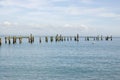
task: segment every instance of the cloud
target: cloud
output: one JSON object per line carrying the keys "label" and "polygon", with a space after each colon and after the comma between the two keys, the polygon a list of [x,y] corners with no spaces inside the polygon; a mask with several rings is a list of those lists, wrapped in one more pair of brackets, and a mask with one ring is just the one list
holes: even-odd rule
{"label": "cloud", "polygon": [[0,23],[0,26],[7,27],[11,27],[19,25],[17,24],[19,23],[14,23],[7,21],[3,21],[5,22]]}
{"label": "cloud", "polygon": [[116,18],[120,18],[120,14],[110,13],[102,13],[98,15],[102,17],[103,17]]}
{"label": "cloud", "polygon": [[107,10],[104,8],[90,8],[86,7],[88,8],[84,7],[68,7],[66,11],[67,14],[74,15],[92,15],[104,12]]}
{"label": "cloud", "polygon": [[89,4],[93,3],[93,0],[79,0],[83,3]]}

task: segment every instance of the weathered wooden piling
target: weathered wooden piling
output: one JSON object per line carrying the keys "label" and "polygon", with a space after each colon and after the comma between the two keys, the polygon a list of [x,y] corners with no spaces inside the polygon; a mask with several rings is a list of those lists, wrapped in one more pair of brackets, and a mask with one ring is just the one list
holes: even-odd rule
{"label": "weathered wooden piling", "polygon": [[103,40],[103,36],[101,34],[101,40]]}
{"label": "weathered wooden piling", "polygon": [[106,35],[105,40],[108,41],[109,37],[107,36]]}
{"label": "weathered wooden piling", "polygon": [[86,40],[89,41],[89,37],[86,37]]}
{"label": "weathered wooden piling", "polygon": [[19,44],[23,43],[22,42],[22,37],[19,37]]}
{"label": "weathered wooden piling", "polygon": [[69,37],[67,37],[67,41],[69,41]]}
{"label": "weathered wooden piling", "polygon": [[34,41],[34,36],[32,36],[31,38],[32,44]]}
{"label": "weathered wooden piling", "polygon": [[16,37],[14,35],[13,40],[13,44],[17,43],[16,42]]}
{"label": "weathered wooden piling", "polygon": [[7,44],[7,37],[5,37],[5,44]]}
{"label": "weathered wooden piling", "polygon": [[72,41],[72,37],[70,35],[70,41]]}
{"label": "weathered wooden piling", "polygon": [[79,41],[79,34],[77,34],[76,39],[76,41]]}
{"label": "weathered wooden piling", "polygon": [[8,39],[8,43],[11,44],[10,37],[9,35]]}
{"label": "weathered wooden piling", "polygon": [[62,35],[61,40],[62,42],[64,40]]}
{"label": "weathered wooden piling", "polygon": [[58,33],[55,37],[55,40],[57,43],[58,39]]}
{"label": "weathered wooden piling", "polygon": [[74,41],[77,41],[77,37],[75,35],[74,37]]}
{"label": "weathered wooden piling", "polygon": [[40,36],[39,39],[39,43],[43,42],[42,41]]}
{"label": "weathered wooden piling", "polygon": [[45,42],[48,42],[48,37],[46,35],[45,40]]}
{"label": "weathered wooden piling", "polygon": [[51,42],[53,42],[53,36],[51,36],[50,39]]}
{"label": "weathered wooden piling", "polygon": [[64,41],[66,41],[66,37],[64,35]]}
{"label": "weathered wooden piling", "polygon": [[93,38],[94,42],[96,38],[94,36]]}
{"label": "weathered wooden piling", "polygon": [[2,44],[2,39],[0,37],[0,47]]}
{"label": "weathered wooden piling", "polygon": [[111,42],[112,40],[112,34],[110,38],[111,38]]}
{"label": "weathered wooden piling", "polygon": [[99,34],[96,38],[97,41],[99,41]]}
{"label": "weathered wooden piling", "polygon": [[28,41],[29,43],[33,43],[34,41],[34,35],[33,37],[31,33],[29,37],[28,36]]}

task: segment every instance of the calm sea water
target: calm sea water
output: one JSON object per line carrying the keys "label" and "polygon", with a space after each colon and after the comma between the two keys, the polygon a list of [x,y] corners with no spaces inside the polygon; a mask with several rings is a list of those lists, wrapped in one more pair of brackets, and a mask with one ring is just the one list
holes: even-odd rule
{"label": "calm sea water", "polygon": [[86,41],[82,40],[78,42],[73,42],[75,41],[69,42],[61,42],[55,43],[57,42],[49,43],[51,42],[45,43],[46,42],[39,43],[38,39],[37,41],[37,38],[34,44],[31,44],[27,43],[27,40],[24,40],[22,44],[18,44],[18,43],[14,45],[12,44],[10,45],[6,44],[2,44],[2,46],[0,48],[0,80],[120,80],[120,39],[118,38],[113,38],[113,41],[96,41],[94,42],[96,43],[92,44],[94,41]]}

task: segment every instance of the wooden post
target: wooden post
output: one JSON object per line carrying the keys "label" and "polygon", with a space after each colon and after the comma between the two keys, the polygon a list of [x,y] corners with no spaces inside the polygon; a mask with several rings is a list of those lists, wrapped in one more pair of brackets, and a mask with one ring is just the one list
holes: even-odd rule
{"label": "wooden post", "polygon": [[66,41],[66,37],[64,35],[64,41]]}
{"label": "wooden post", "polygon": [[10,37],[9,35],[8,39],[8,43],[11,44]]}
{"label": "wooden post", "polygon": [[110,38],[111,38],[111,42],[112,40],[112,34]]}
{"label": "wooden post", "polygon": [[41,36],[39,39],[40,44],[42,41],[41,40]]}
{"label": "wooden post", "polygon": [[79,41],[79,34],[77,34],[76,41]]}
{"label": "wooden post", "polygon": [[28,37],[28,41],[30,44],[31,40],[31,39],[32,38]]}
{"label": "wooden post", "polygon": [[5,45],[7,42],[7,37],[5,37]]}
{"label": "wooden post", "polygon": [[93,37],[93,38],[95,42],[95,37]]}
{"label": "wooden post", "polygon": [[34,41],[34,36],[32,36],[31,38],[32,44]]}
{"label": "wooden post", "polygon": [[87,41],[89,41],[89,37],[87,37]]}
{"label": "wooden post", "polygon": [[69,41],[69,37],[67,37],[67,41]]}
{"label": "wooden post", "polygon": [[74,41],[77,41],[77,39],[75,35],[74,37]]}
{"label": "wooden post", "polygon": [[55,37],[55,40],[57,43],[58,39],[58,33]]}
{"label": "wooden post", "polygon": [[22,42],[22,37],[19,37],[19,44],[23,43]]}
{"label": "wooden post", "polygon": [[99,41],[99,34],[96,38],[97,41]]}
{"label": "wooden post", "polygon": [[45,37],[45,42],[48,42],[48,37]]}
{"label": "wooden post", "polygon": [[103,40],[103,36],[101,34],[101,40]]}
{"label": "wooden post", "polygon": [[107,42],[109,38],[109,37],[107,35],[105,38]]}
{"label": "wooden post", "polygon": [[72,37],[70,37],[70,41],[72,41]]}
{"label": "wooden post", "polygon": [[13,40],[13,44],[17,43],[16,42],[16,37],[14,35]]}
{"label": "wooden post", "polygon": [[50,39],[51,42],[53,42],[53,36],[51,36]]}
{"label": "wooden post", "polygon": [[64,40],[62,35],[61,40],[62,42]]}
{"label": "wooden post", "polygon": [[0,37],[0,47],[2,44],[2,39]]}

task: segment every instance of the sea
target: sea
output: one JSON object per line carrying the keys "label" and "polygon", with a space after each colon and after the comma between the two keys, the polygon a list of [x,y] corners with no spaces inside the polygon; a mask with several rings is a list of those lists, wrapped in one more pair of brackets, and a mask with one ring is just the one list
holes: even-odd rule
{"label": "sea", "polygon": [[80,39],[79,42],[72,41],[54,42],[56,41],[51,42],[49,41],[46,43],[43,38],[42,43],[39,43],[39,38],[35,36],[35,40],[34,43],[30,44],[27,39],[23,39],[22,43],[20,44],[19,44],[18,40],[16,44],[5,44],[4,41],[4,37],[2,40],[3,43],[0,47],[0,80],[120,80],[120,38],[113,38],[113,40],[105,41],[106,40],[100,41],[92,41],[94,40],[87,41],[83,40],[85,39]]}

